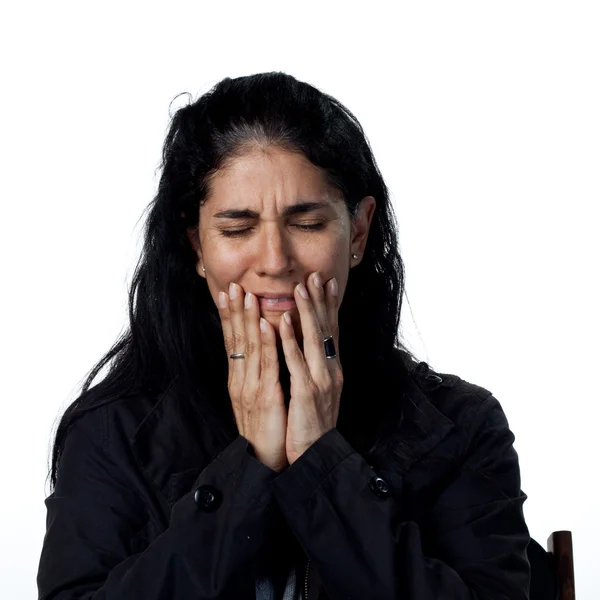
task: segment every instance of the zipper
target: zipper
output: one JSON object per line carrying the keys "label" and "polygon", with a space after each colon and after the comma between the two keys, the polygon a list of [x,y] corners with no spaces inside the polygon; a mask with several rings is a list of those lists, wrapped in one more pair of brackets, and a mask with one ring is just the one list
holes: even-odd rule
{"label": "zipper", "polygon": [[305,594],[304,596],[304,600],[308,600],[308,581],[309,577],[310,559],[308,559],[307,563],[305,579],[305,583],[304,590]]}

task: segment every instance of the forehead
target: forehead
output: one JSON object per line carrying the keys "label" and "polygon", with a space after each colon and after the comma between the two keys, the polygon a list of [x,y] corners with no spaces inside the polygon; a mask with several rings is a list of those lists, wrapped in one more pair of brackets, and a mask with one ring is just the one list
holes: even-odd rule
{"label": "forehead", "polygon": [[252,202],[273,200],[280,204],[295,203],[298,199],[328,201],[334,204],[341,198],[341,192],[328,184],[326,172],[313,164],[301,153],[273,147],[256,147],[240,155],[230,159],[210,178],[208,199],[212,200],[214,205],[241,201]]}

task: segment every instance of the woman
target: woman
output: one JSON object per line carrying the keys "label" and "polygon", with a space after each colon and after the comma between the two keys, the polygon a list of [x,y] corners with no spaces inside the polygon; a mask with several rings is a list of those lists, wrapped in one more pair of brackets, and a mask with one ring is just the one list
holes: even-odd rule
{"label": "woman", "polygon": [[[46,532],[38,574],[39,599],[125,600],[260,598],[362,599],[527,598],[530,573],[526,550],[530,537],[523,517],[519,467],[513,436],[498,400],[487,390],[451,375],[433,373],[397,340],[404,276],[388,193],[362,129],[351,113],[335,99],[283,73],[269,73],[220,81],[209,93],[175,113],[164,145],[162,178],[147,222],[143,255],[135,274],[130,297],[130,329],[92,371],[79,398],[64,414],[55,439]],[[112,359],[111,369],[101,382],[89,387],[99,370]]]}

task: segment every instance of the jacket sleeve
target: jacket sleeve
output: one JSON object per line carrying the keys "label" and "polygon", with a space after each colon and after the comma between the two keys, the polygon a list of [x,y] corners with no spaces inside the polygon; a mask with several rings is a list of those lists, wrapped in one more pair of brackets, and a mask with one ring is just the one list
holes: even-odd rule
{"label": "jacket sleeve", "polygon": [[[424,527],[411,520],[402,520],[402,491],[396,489],[387,497],[379,497],[368,484],[376,474],[360,454],[354,450],[336,429],[332,429],[319,439],[289,468],[270,483],[286,520],[316,566],[327,595],[331,600],[447,600],[527,600],[529,596],[530,567],[526,552],[530,538],[521,507],[527,497],[520,489],[520,473],[517,454],[513,447],[514,438],[499,402],[490,394],[478,410],[459,474],[440,493],[423,518],[427,523],[427,544],[424,544]],[[424,552],[425,547],[436,550]]]}
{"label": "jacket sleeve", "polygon": [[[75,422],[68,434],[59,466],[55,488],[45,501],[47,508],[46,529],[37,576],[38,600],[131,600],[139,598],[146,600],[174,600],[239,598],[240,573],[260,548],[274,502],[267,480],[278,474],[263,465],[248,450],[249,442],[240,435],[200,473],[192,489],[174,504],[169,526],[141,552],[132,552],[132,540],[148,519],[148,509],[131,487],[130,481],[109,455],[103,442],[102,424],[98,409],[88,413]],[[221,493],[222,501],[212,505],[216,510],[202,510],[193,495],[200,485],[211,485]]]}

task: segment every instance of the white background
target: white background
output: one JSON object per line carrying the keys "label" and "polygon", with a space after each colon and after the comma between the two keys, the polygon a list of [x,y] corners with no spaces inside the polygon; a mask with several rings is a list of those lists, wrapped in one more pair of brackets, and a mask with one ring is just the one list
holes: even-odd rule
{"label": "white background", "polygon": [[474,2],[260,2],[235,4],[199,2],[19,2],[1,12],[2,85],[0,114],[2,327],[1,512],[0,598],[29,599],[36,596],[35,578],[45,527],[48,458],[55,419],[75,397],[83,377],[120,334],[126,322],[126,291],[137,255],[142,213],[156,191],[161,146],[168,122],[170,101],[185,90],[196,97],[222,78],[281,69],[320,88],[344,102],[363,124],[392,195],[399,222],[401,250],[408,274],[403,325],[410,347],[439,371],[455,373],[494,392],[507,414],[520,460],[523,490],[529,495],[524,508],[532,536],[544,546],[552,530],[573,531],[577,598],[595,599],[600,583],[595,561],[600,537],[598,482],[599,351],[598,226],[600,147],[600,10],[597,2],[478,1]]}

